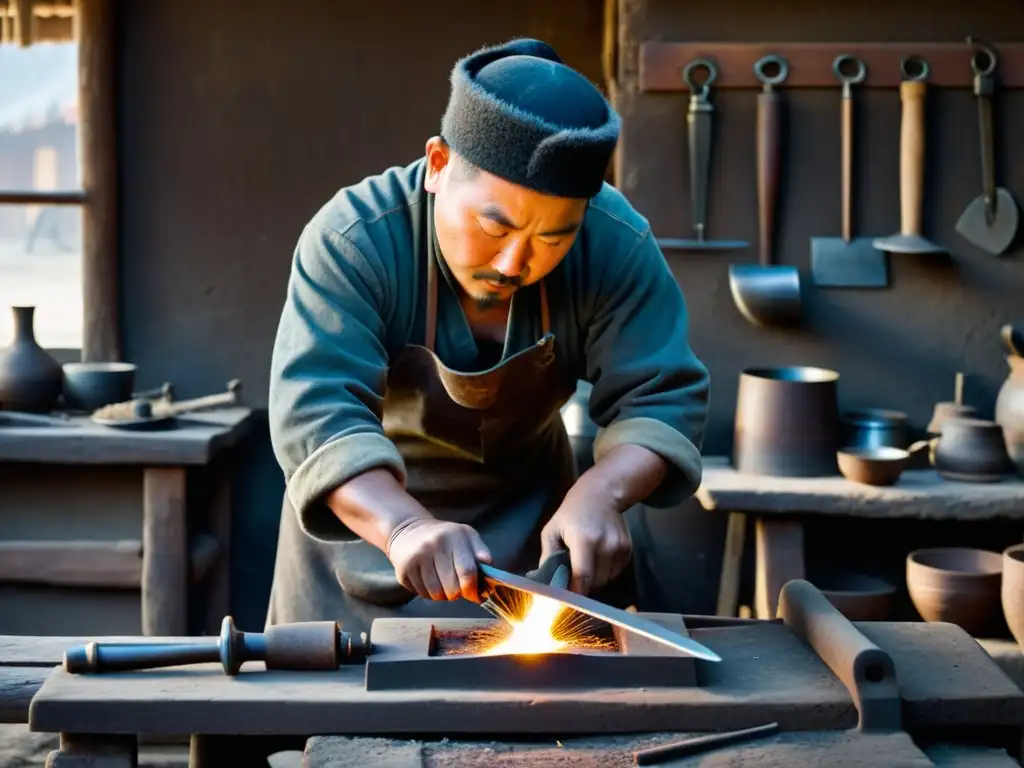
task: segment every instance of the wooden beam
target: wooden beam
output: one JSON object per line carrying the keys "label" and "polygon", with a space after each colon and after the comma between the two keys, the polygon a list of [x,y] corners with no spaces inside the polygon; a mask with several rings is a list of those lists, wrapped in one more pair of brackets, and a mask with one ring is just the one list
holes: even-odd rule
{"label": "wooden beam", "polygon": [[[761,57],[771,54],[781,56],[788,64],[788,77],[777,88],[840,88],[833,70],[833,61],[841,54],[856,55],[866,63],[867,77],[859,87],[876,88],[898,88],[901,78],[900,63],[904,56],[915,55],[927,62],[929,68],[928,85],[955,88],[973,88],[973,74],[969,63],[974,49],[964,42],[846,43],[734,42],[645,42],[640,45],[640,90],[644,92],[670,92],[688,90],[681,73],[687,64],[697,58],[707,58],[713,60],[719,72],[711,88],[739,88],[760,89],[762,85],[755,75],[753,66]],[[1024,43],[991,43],[999,59],[995,77],[1000,88],[1024,88]]]}
{"label": "wooden beam", "polygon": [[84,191],[44,191],[0,190],[0,205],[82,205],[87,201]]}
{"label": "wooden beam", "polygon": [[87,200],[83,213],[83,246],[82,261],[84,328],[81,358],[85,362],[121,360],[121,339],[119,314],[117,196],[114,0],[77,0],[75,20],[79,52],[79,138],[82,184]]}
{"label": "wooden beam", "polygon": [[186,495],[186,470],[180,467],[166,468],[149,467],[144,470],[143,491],[143,547],[147,554],[143,561],[142,582],[142,633],[147,636],[160,635],[184,635],[187,631],[188,620],[187,604],[188,564],[186,558],[187,536]]}
{"label": "wooden beam", "polygon": [[[85,588],[124,589],[140,589],[142,582],[144,552],[142,540],[94,541],[86,540],[52,541],[0,541],[0,583],[24,583]],[[216,539],[208,535],[199,535],[193,543],[189,553],[189,578],[192,583],[200,582],[220,559],[220,549]]]}

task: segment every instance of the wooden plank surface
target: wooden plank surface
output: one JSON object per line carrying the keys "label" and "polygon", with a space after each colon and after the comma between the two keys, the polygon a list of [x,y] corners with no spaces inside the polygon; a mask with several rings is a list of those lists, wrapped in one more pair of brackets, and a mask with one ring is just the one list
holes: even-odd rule
{"label": "wooden plank surface", "polygon": [[705,457],[702,482],[696,496],[705,509],[754,514],[791,513],[850,516],[868,518],[907,518],[945,520],[983,520],[1001,518],[1024,519],[1024,479],[1010,474],[1001,482],[989,484],[952,482],[942,478],[933,470],[907,470],[895,486],[877,487],[850,482],[841,476],[818,478],[790,478],[762,476],[738,472],[730,466],[728,457]]}
{"label": "wooden plank surface", "polygon": [[681,689],[594,689],[583,692],[488,692],[456,691],[365,692],[363,666],[342,668],[335,672],[266,672],[261,663],[248,663],[236,678],[228,678],[217,664],[141,672],[75,676],[58,669],[45,683],[32,704],[31,723],[34,730],[124,733],[214,733],[299,735],[338,733],[452,732],[454,722],[462,732],[546,732],[554,726],[566,734],[579,733],[740,728],[777,720],[784,729],[802,730],[853,728],[858,713],[845,689],[820,660],[782,624],[764,626],[694,630],[691,636],[721,654],[725,662],[697,664],[700,687]]}
{"label": "wooden plank surface", "polygon": [[0,723],[27,723],[30,704],[34,695],[40,690],[44,682],[51,673],[51,668],[43,667],[8,667],[0,666]]}
{"label": "wooden plank surface", "polygon": [[[41,584],[52,586],[65,586],[116,589],[138,589],[142,583],[143,557],[143,542],[137,539],[128,540],[0,541],[0,583]],[[199,535],[190,548],[189,577],[192,583],[200,581],[218,561],[220,553],[217,540],[211,536]]]}
{"label": "wooden plank surface", "polygon": [[[714,60],[719,73],[711,88],[740,88],[761,89],[761,83],[754,74],[754,63],[764,56],[773,54],[783,57],[787,62],[789,71],[787,79],[779,88],[839,88],[832,66],[835,58],[842,54],[857,55],[867,65],[867,77],[859,87],[897,89],[901,79],[900,63],[903,56],[916,55],[927,61],[929,69],[928,84],[938,87],[973,88],[973,73],[969,63],[974,49],[962,42],[702,42],[649,42],[639,45],[640,87],[644,92],[679,91],[687,89],[681,73],[687,64],[697,58],[709,58]],[[993,43],[998,59],[997,79],[1002,88],[1024,88],[1024,43]]]}
{"label": "wooden plank surface", "polygon": [[252,410],[245,408],[227,408],[219,410],[186,415],[180,418],[180,426],[175,429],[146,432],[136,432],[95,425],[86,417],[73,417],[67,427],[0,427],[0,461],[45,463],[86,464],[169,465],[206,465],[222,451],[238,443],[254,425],[256,417]]}

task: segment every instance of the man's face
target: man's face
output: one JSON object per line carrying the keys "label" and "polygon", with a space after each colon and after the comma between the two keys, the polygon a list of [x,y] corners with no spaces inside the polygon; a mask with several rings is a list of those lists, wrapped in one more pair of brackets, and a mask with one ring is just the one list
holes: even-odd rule
{"label": "man's face", "polygon": [[438,241],[449,269],[463,290],[483,308],[508,300],[519,287],[539,281],[554,269],[567,254],[581,227],[587,204],[586,200],[548,196],[509,182],[482,170],[470,169],[436,136],[427,142],[427,170],[425,184],[427,191],[435,194],[434,221]]}

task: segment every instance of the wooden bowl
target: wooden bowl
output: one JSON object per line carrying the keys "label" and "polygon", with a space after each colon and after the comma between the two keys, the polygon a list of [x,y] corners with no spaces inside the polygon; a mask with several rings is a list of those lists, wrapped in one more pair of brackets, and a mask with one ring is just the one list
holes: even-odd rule
{"label": "wooden bowl", "polygon": [[830,602],[850,621],[883,621],[888,618],[896,587],[879,578],[863,574],[851,573],[837,573],[822,576],[815,579],[814,583]]}
{"label": "wooden bowl", "polygon": [[908,450],[892,447],[856,448],[852,447],[843,449],[837,453],[837,460],[840,471],[845,478],[854,482],[877,486],[891,486],[897,481],[907,465],[911,455]]}
{"label": "wooden bowl", "polygon": [[1003,554],[986,550],[971,548],[941,547],[917,550],[908,554],[906,562],[906,581],[910,598],[921,617],[930,622],[946,622],[957,624],[970,634],[975,635],[984,631],[1000,608]]}

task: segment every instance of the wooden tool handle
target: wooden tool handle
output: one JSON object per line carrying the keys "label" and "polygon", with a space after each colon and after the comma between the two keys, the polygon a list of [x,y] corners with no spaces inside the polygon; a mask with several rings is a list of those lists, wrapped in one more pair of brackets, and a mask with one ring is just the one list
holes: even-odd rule
{"label": "wooden tool handle", "polygon": [[920,235],[922,230],[922,212],[925,154],[925,100],[927,85],[922,81],[903,81],[900,86],[901,101],[902,105],[900,175],[901,231],[903,235]]}
{"label": "wooden tool handle", "polygon": [[206,408],[229,406],[237,403],[241,389],[241,383],[236,379],[228,383],[228,392],[181,401],[175,403],[167,402],[158,402],[153,405],[154,416],[172,416]]}
{"label": "wooden tool handle", "polygon": [[841,157],[842,189],[842,237],[844,241],[850,242],[852,238],[852,184],[853,162],[853,101],[852,96],[845,94],[841,100],[841,137],[842,153]]}
{"label": "wooden tool handle", "polygon": [[757,109],[757,181],[759,237],[759,258],[762,266],[768,266],[772,264],[771,256],[773,245],[777,195],[779,178],[781,145],[780,141],[781,99],[775,91],[763,91],[758,94]]}

